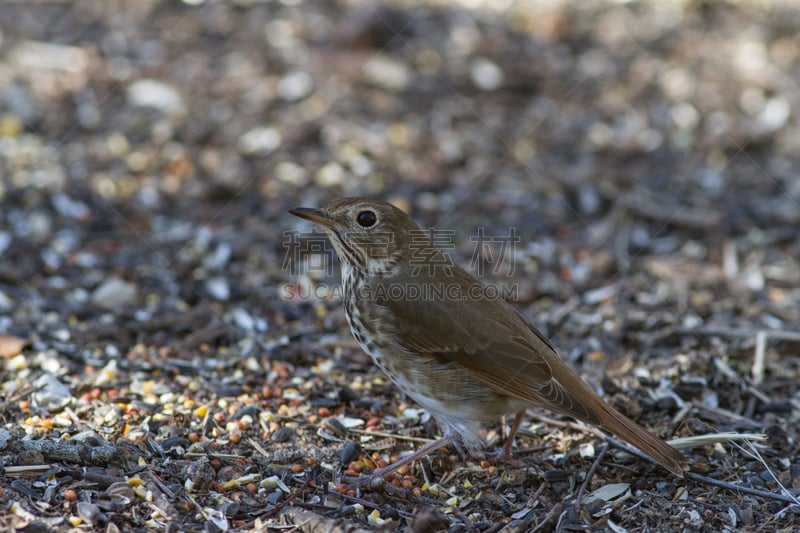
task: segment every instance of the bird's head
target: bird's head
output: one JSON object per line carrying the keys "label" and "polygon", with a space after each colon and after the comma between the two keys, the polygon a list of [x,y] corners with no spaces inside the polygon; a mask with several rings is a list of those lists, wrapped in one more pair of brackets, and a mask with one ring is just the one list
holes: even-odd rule
{"label": "bird's head", "polygon": [[333,202],[319,209],[302,207],[290,209],[289,213],[315,223],[327,233],[340,260],[346,266],[372,274],[392,272],[406,258],[412,240],[419,240],[416,236],[424,234],[413,220],[403,211],[389,203],[380,200],[365,198],[344,198]]}

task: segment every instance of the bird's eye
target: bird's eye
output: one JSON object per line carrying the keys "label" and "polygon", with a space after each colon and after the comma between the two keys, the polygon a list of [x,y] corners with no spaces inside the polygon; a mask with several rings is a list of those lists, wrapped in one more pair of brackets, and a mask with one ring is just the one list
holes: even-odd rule
{"label": "bird's eye", "polygon": [[365,210],[358,213],[356,219],[359,225],[366,228],[372,227],[377,221],[377,216],[373,211],[369,210]]}

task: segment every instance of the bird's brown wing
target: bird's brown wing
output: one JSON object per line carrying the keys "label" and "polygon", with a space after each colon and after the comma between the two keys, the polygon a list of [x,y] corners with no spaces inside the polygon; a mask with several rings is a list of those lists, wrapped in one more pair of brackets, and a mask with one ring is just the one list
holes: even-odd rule
{"label": "bird's brown wing", "polygon": [[[545,405],[555,411],[595,424],[600,424],[600,417],[589,406],[592,402],[583,402],[577,392],[595,396],[573,371],[567,368],[548,341],[504,301],[496,299],[420,299],[388,300],[377,302],[386,309],[385,324],[394,329],[398,343],[408,351],[422,355],[427,355],[458,364],[472,374],[478,381],[500,393],[535,404]],[[478,282],[464,271],[454,269],[454,274],[446,282],[461,284],[458,294],[467,295]],[[379,279],[378,283],[390,283]]]}

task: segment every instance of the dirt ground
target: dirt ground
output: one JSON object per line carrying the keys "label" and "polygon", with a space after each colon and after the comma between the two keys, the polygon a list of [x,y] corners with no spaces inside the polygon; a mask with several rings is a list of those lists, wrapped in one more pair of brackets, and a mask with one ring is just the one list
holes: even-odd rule
{"label": "dirt ground", "polygon": [[[758,2],[404,1],[172,1],[45,1],[0,3],[0,526],[5,531],[450,531],[800,531],[800,25],[800,6],[791,0]],[[666,439],[732,432],[751,436],[683,442],[692,471],[682,480],[585,427],[543,411],[529,410],[515,449],[524,466],[499,465],[447,448],[381,481],[343,485],[342,475],[363,475],[438,436],[436,422],[396,390],[351,340],[338,292],[338,266],[328,243],[286,210],[355,195],[388,198],[438,234],[442,248],[488,283],[503,288],[522,314],[551,338],[562,354],[607,401]],[[486,427],[487,452],[502,446],[505,430],[501,420]]]}

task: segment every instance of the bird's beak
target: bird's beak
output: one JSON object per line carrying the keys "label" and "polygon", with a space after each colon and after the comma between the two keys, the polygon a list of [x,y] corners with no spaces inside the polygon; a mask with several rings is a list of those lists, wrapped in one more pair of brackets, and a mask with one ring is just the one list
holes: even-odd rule
{"label": "bird's beak", "polygon": [[299,207],[290,209],[289,208],[289,213],[299,217],[310,221],[325,227],[331,227],[336,223],[333,219],[320,210],[311,208]]}

